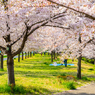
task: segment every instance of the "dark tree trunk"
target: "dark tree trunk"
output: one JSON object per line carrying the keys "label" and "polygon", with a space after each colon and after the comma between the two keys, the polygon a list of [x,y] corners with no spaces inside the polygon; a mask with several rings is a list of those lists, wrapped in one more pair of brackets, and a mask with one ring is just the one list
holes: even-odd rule
{"label": "dark tree trunk", "polygon": [[29,51],[28,53],[28,59],[29,57]]}
{"label": "dark tree trunk", "polygon": [[30,51],[30,57],[32,57],[32,53]]}
{"label": "dark tree trunk", "polygon": [[53,51],[51,51],[51,62],[53,62]]}
{"label": "dark tree trunk", "polygon": [[[81,79],[81,63],[82,55],[82,51],[80,47],[79,51],[79,55],[80,55],[78,59],[78,63],[77,72],[77,78]],[[79,39],[78,40],[80,44],[81,42],[81,34],[79,32]]]}
{"label": "dark tree trunk", "polygon": [[33,50],[33,52],[33,57],[35,54]]}
{"label": "dark tree trunk", "polygon": [[3,55],[1,55],[1,69],[3,69]]}
{"label": "dark tree trunk", "polygon": [[95,64],[95,57],[94,59],[94,66]]}
{"label": "dark tree trunk", "polygon": [[56,57],[57,60],[57,53],[55,53]]}
{"label": "dark tree trunk", "polygon": [[81,79],[81,61],[82,57],[80,55],[78,59],[78,63],[77,74],[77,78]]}
{"label": "dark tree trunk", "polygon": [[74,59],[72,59],[72,62],[74,62]]}
{"label": "dark tree trunk", "polygon": [[25,54],[25,60],[27,58],[26,55],[26,51]]}
{"label": "dark tree trunk", "polygon": [[18,54],[18,62],[20,62],[20,54]]}
{"label": "dark tree trunk", "polygon": [[3,69],[3,55],[1,53],[0,58],[0,69]]}
{"label": "dark tree trunk", "polygon": [[48,54],[49,56],[49,53]]}
{"label": "dark tree trunk", "polygon": [[55,61],[55,55],[56,57],[55,53],[55,49],[53,52],[54,58]]}
{"label": "dark tree trunk", "polygon": [[23,59],[23,50],[22,52],[22,61]]}
{"label": "dark tree trunk", "polygon": [[58,51],[57,53],[57,57],[59,55]]}
{"label": "dark tree trunk", "polygon": [[15,85],[15,81],[14,72],[14,61],[12,57],[7,57],[7,65],[8,77],[8,84],[12,84]]}

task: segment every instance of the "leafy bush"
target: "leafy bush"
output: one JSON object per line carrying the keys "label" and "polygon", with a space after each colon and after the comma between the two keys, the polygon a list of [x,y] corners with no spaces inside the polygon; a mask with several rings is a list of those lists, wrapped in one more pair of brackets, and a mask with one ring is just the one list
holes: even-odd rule
{"label": "leafy bush", "polygon": [[68,82],[62,84],[65,85],[66,88],[71,89],[76,89],[75,85],[76,84],[72,81]]}
{"label": "leafy bush", "polygon": [[9,85],[5,84],[7,85],[0,86],[0,92],[5,93],[16,93],[18,94],[21,93],[23,94],[29,91],[26,91],[24,87],[22,86],[17,86]]}
{"label": "leafy bush", "polygon": [[84,76],[83,75],[82,80],[86,80],[84,81],[88,80],[88,78]]}
{"label": "leafy bush", "polygon": [[0,69],[0,71],[4,71],[4,69]]}
{"label": "leafy bush", "polygon": [[88,70],[95,70],[93,68],[89,68]]}
{"label": "leafy bush", "polygon": [[82,60],[85,60],[83,61],[88,62],[94,64],[94,59],[90,59],[83,57],[82,56]]}

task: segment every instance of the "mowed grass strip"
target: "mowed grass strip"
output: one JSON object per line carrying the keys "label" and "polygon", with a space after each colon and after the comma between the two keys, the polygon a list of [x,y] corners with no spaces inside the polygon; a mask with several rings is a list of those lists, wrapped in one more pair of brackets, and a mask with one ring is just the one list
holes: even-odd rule
{"label": "mowed grass strip", "polygon": [[[76,78],[77,72],[77,60],[74,60],[74,62],[70,59],[69,58],[68,63],[75,63],[74,64],[74,66],[66,66],[68,67],[62,66],[49,66],[50,63],[51,65],[51,59],[50,55],[46,54],[41,56],[41,54],[35,54],[35,56],[33,56],[30,58],[25,59],[20,62],[18,62],[18,59],[15,59],[14,62],[15,78],[16,82],[16,85],[13,89],[12,85],[10,86],[7,85],[7,70],[6,61],[4,61],[4,70],[0,70],[0,94],[3,95],[8,95],[13,94],[24,95],[28,94],[32,95],[46,95],[54,93],[60,92],[71,89],[76,89],[76,88],[81,86],[85,84],[95,80],[95,78],[91,77],[86,77],[91,75],[94,76],[95,72],[95,66],[93,64],[85,63],[86,62],[82,61],[82,79],[78,79]],[[53,61],[56,61],[54,62],[61,63],[60,59],[59,58]]]}

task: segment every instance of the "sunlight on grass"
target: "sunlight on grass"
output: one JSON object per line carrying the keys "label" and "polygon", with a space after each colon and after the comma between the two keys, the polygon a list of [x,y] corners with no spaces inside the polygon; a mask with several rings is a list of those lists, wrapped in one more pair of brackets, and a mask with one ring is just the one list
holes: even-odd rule
{"label": "sunlight on grass", "polygon": [[[95,78],[87,77],[87,76],[95,74],[95,66],[91,65],[93,64],[85,63],[86,62],[82,61],[82,79],[78,79],[76,78],[77,72],[77,60],[75,59],[73,63],[71,59],[68,60],[68,63],[72,63],[75,65],[73,66],[66,66],[68,67],[62,66],[49,66],[50,63],[51,65],[51,59],[50,55],[46,54],[45,57],[43,54],[42,56],[39,54],[35,54],[35,56],[33,56],[30,58],[25,59],[20,62],[18,62],[18,59],[15,59],[14,62],[15,63],[14,65],[16,85],[12,90],[10,89],[12,88],[7,85],[7,70],[6,61],[4,61],[4,70],[0,70],[0,94],[3,95],[10,95],[10,93],[14,92],[16,94],[20,94],[24,95],[29,94],[38,95],[43,94],[41,95],[46,95],[50,94],[67,90],[72,89],[74,89],[87,83],[89,83],[94,80],[95,80]],[[57,60],[53,60],[58,63],[59,63],[63,62],[58,58]],[[62,77],[57,77],[59,76],[64,76]]]}

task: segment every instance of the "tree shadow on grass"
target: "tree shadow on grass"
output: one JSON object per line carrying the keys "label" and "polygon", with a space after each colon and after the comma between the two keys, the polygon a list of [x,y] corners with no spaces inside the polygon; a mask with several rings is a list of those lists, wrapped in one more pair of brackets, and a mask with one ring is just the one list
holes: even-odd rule
{"label": "tree shadow on grass", "polygon": [[58,77],[56,76],[63,75],[76,75],[76,72],[67,72],[53,71],[15,71],[15,74],[18,75],[23,76],[21,77],[26,77],[39,78],[49,78],[54,76]]}
{"label": "tree shadow on grass", "polygon": [[6,73],[0,73],[0,76],[4,75]]}
{"label": "tree shadow on grass", "polygon": [[35,86],[29,86],[25,87],[20,85],[15,85],[14,87],[10,86],[9,87],[6,83],[6,85],[2,87],[1,85],[0,88],[0,93],[9,93],[11,95],[16,95],[14,94],[18,95],[22,94],[21,95],[25,94],[23,95],[46,95],[51,94],[57,91],[51,91],[47,89],[41,87]]}
{"label": "tree shadow on grass", "polygon": [[22,66],[18,65],[14,67],[19,68],[21,67],[22,68],[34,70],[59,70],[65,67],[62,66],[57,66],[59,67],[53,66],[35,66],[29,65],[31,66],[25,65],[20,65]]}

